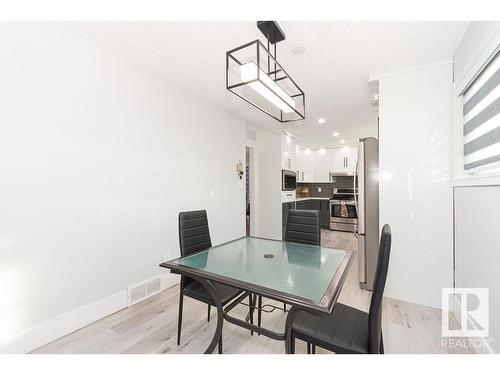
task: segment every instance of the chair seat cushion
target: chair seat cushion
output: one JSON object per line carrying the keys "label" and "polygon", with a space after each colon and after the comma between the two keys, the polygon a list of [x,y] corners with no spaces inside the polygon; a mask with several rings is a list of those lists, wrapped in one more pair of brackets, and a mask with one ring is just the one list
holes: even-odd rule
{"label": "chair seat cushion", "polygon": [[[215,306],[214,301],[205,287],[197,281],[193,280],[186,285],[183,290],[183,294],[192,298],[211,305]],[[230,301],[243,292],[242,290],[237,289],[221,284],[217,283],[213,283],[221,299],[222,304],[224,305]]]}
{"label": "chair seat cushion", "polygon": [[315,314],[303,311],[299,311],[296,316],[292,325],[293,335],[298,338],[332,351],[339,353],[369,353],[368,313],[340,303],[336,303],[331,314]]}

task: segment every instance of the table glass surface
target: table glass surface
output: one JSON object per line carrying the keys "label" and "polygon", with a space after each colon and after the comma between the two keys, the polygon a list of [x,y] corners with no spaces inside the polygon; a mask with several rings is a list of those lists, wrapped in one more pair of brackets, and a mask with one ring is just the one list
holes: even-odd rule
{"label": "table glass surface", "polygon": [[179,265],[184,266],[272,289],[316,302],[320,301],[346,255],[346,250],[291,243],[250,237],[246,237],[221,245],[172,261]]}

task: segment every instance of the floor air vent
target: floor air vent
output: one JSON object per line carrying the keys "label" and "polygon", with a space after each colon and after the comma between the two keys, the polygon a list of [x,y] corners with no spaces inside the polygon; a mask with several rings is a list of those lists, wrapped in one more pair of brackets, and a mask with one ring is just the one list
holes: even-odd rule
{"label": "floor air vent", "polygon": [[128,307],[147,298],[161,291],[161,277],[150,279],[133,285],[128,287]]}
{"label": "floor air vent", "polygon": [[156,278],[147,282],[147,295],[149,296],[153,294],[158,293],[161,289],[161,280],[160,278]]}

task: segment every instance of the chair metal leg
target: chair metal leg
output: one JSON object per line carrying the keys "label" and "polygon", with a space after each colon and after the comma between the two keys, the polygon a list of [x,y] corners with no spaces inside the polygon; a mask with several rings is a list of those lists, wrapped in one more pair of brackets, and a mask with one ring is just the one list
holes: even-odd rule
{"label": "chair metal leg", "polygon": [[311,354],[311,345],[308,341],[307,344],[307,354]]}
{"label": "chair metal leg", "polygon": [[286,307],[286,303],[283,303],[284,307],[284,312],[287,312]]}
{"label": "chair metal leg", "polygon": [[290,347],[290,354],[295,354],[295,338],[292,334],[291,338]]}
{"label": "chair metal leg", "polygon": [[208,310],[207,321],[210,322],[211,305],[208,304]]}
{"label": "chair metal leg", "polygon": [[312,346],[312,354],[315,354],[316,353],[315,349],[315,345],[314,344],[310,345]]}
{"label": "chair metal leg", "polygon": [[223,353],[222,344],[222,335],[219,340],[218,347],[218,353],[221,354]]}
{"label": "chair metal leg", "polygon": [[380,341],[380,346],[379,350],[380,354],[384,354],[384,350],[383,341],[382,335],[381,334]]}
{"label": "chair metal leg", "polygon": [[177,345],[180,345],[181,332],[182,322],[183,301],[183,296],[182,289],[180,290],[179,303],[178,324],[177,341]]}

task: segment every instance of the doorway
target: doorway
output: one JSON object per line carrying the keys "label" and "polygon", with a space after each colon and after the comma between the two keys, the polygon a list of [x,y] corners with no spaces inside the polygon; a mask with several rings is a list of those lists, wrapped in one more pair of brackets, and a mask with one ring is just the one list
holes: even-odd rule
{"label": "doorway", "polygon": [[254,231],[253,232],[254,203],[253,205],[254,199],[254,148],[246,146],[246,151],[245,173],[246,191],[245,212],[246,228],[246,236],[252,236]]}

